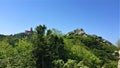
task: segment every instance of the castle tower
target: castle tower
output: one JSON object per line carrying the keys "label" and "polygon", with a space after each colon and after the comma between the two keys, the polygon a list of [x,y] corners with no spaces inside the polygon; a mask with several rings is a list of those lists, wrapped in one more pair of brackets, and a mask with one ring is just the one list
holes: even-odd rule
{"label": "castle tower", "polygon": [[33,32],[33,30],[31,26],[30,31],[32,34]]}
{"label": "castle tower", "polygon": [[26,30],[25,33],[29,35],[33,33],[33,30],[31,26],[30,30]]}

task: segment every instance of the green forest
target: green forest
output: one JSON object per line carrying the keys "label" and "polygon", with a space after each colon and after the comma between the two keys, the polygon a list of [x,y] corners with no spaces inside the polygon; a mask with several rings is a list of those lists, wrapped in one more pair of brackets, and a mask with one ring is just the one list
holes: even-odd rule
{"label": "green forest", "polygon": [[114,45],[110,42],[99,36],[95,35],[86,34],[83,29],[77,29],[71,32],[69,32],[66,34],[62,34],[61,31],[60,31],[56,29],[47,29],[47,26],[43,25],[38,25],[34,30],[33,32],[29,33],[27,33],[23,32],[12,35],[0,35],[0,68],[103,68],[101,67],[108,68],[117,68],[118,56],[116,56],[112,55],[113,52],[118,50],[118,47]]}

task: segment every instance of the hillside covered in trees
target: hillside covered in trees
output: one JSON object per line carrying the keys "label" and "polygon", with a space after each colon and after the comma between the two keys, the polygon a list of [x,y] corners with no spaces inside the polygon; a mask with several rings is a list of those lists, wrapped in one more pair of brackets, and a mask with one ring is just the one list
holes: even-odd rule
{"label": "hillside covered in trees", "polygon": [[0,68],[103,68],[101,67],[108,68],[117,68],[117,60],[118,60],[117,56],[112,55],[113,52],[117,50],[118,50],[118,48],[108,41],[99,36],[95,35],[86,34],[83,29],[77,29],[66,34],[61,34],[61,32],[54,29],[55,30],[47,29],[48,28],[44,25],[38,25],[33,32],[29,33],[20,33],[13,35],[0,35]]}

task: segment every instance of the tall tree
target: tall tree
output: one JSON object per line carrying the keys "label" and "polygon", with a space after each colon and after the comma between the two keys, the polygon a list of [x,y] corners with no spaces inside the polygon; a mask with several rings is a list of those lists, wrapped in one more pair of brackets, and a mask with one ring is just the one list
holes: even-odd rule
{"label": "tall tree", "polygon": [[39,25],[39,27],[38,25],[36,29],[37,33],[37,40],[36,41],[38,42],[35,42],[35,47],[34,54],[36,58],[36,64],[37,68],[45,68],[45,61],[44,63],[45,57],[44,59],[45,55],[46,52],[45,51],[46,49],[44,36],[46,28],[46,26],[44,25]]}
{"label": "tall tree", "polygon": [[[66,51],[65,53],[64,44],[63,38],[53,34],[51,30],[48,30],[47,33],[46,39],[46,43],[49,49],[48,53],[47,53],[49,56],[50,57],[46,59],[49,59],[49,63],[50,65],[54,63],[51,63],[56,59],[61,59],[65,60],[65,56],[64,58]],[[49,67],[54,68],[52,66]]]}

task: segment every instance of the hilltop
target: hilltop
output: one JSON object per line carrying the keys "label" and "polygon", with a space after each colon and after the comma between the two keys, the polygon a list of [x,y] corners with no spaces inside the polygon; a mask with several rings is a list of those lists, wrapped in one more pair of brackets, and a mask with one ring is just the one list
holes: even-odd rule
{"label": "hilltop", "polygon": [[[88,37],[90,36],[96,39],[96,41],[100,42],[101,43],[103,43],[109,45],[114,45],[112,43],[107,40],[106,40],[101,37],[94,34],[92,35],[88,34],[83,30],[85,29],[79,28],[81,29],[76,29],[72,31],[67,33],[66,35],[69,36],[75,36],[79,35],[77,36]],[[100,40],[101,40],[102,41],[100,41]]]}

